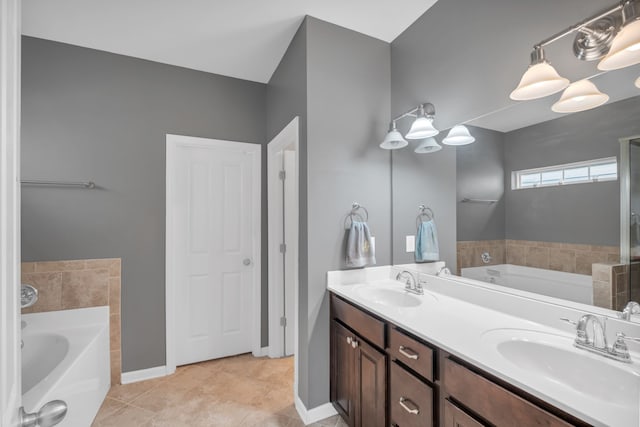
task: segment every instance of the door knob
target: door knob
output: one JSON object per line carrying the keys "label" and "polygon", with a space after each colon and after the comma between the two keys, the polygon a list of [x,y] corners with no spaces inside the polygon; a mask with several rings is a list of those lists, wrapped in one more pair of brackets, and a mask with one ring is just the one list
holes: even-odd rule
{"label": "door knob", "polygon": [[251,265],[251,259],[249,258],[245,258],[243,261],[243,265],[247,266]]}
{"label": "door knob", "polygon": [[23,407],[20,408],[20,427],[51,427],[57,425],[65,418],[67,411],[67,403],[61,400],[55,400],[49,402],[42,406],[38,412],[30,413],[26,413]]}

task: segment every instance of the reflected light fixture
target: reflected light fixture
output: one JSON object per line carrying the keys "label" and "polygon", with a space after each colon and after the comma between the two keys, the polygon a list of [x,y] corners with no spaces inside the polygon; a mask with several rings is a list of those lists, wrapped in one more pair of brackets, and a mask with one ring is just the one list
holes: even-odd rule
{"label": "reflected light fixture", "polygon": [[640,8],[636,0],[628,0],[623,2],[622,9],[622,27],[614,39],[608,53],[600,62],[597,67],[600,70],[614,70],[640,63]]}
{"label": "reflected light fixture", "polygon": [[430,153],[436,152],[442,149],[442,146],[438,144],[435,138],[431,137],[424,140],[415,148],[414,152],[419,154]]}
{"label": "reflected light fixture", "polygon": [[609,96],[599,91],[595,84],[590,81],[585,79],[572,83],[563,93],[560,99],[552,107],[552,111],[559,113],[573,113],[592,109],[604,104],[609,100]]}
{"label": "reflected light fixture", "polygon": [[443,144],[456,146],[465,145],[473,143],[475,139],[470,133],[467,127],[463,125],[457,125],[452,128],[447,135],[442,141]]}
{"label": "reflected light fixture", "polygon": [[396,120],[392,120],[389,130],[380,146],[381,148],[390,150],[402,148],[407,146],[408,142],[402,137],[401,133],[397,130],[396,125]]}
{"label": "reflected light fixture", "polygon": [[517,88],[511,92],[510,98],[514,100],[530,100],[544,97],[558,92],[566,88],[569,84],[569,80],[560,76],[554,68],[545,58],[543,47],[535,47],[531,55],[531,63],[529,67],[522,77],[520,82]]}
{"label": "reflected light fixture", "polygon": [[436,136],[440,131],[433,126],[433,122],[435,114],[435,109],[433,108],[429,111],[425,111],[429,106],[433,107],[432,104],[421,104],[418,108],[415,119],[409,131],[406,135],[406,139],[421,139]]}

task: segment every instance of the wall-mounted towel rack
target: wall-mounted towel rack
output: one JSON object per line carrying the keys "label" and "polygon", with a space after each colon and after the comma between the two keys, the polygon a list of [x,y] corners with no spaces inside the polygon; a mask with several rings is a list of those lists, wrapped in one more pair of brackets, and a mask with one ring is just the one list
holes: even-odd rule
{"label": "wall-mounted towel rack", "polygon": [[498,200],[494,199],[478,199],[468,198],[464,198],[460,201],[463,203],[472,203],[489,204],[493,204],[498,202]]}
{"label": "wall-mounted towel rack", "polygon": [[416,218],[416,227],[419,227],[421,222],[433,220],[435,217],[434,213],[432,209],[422,204],[418,206],[418,208],[419,212],[417,217]]}
{"label": "wall-mounted towel rack", "polygon": [[345,229],[351,228],[350,227],[353,222],[354,218],[361,222],[367,222],[369,217],[368,210],[357,202],[353,202],[352,207],[350,212],[345,219]]}
{"label": "wall-mounted towel rack", "polygon": [[92,181],[82,182],[58,181],[36,180],[21,180],[21,185],[36,186],[64,187],[75,187],[79,188],[92,189],[96,188],[96,184]]}

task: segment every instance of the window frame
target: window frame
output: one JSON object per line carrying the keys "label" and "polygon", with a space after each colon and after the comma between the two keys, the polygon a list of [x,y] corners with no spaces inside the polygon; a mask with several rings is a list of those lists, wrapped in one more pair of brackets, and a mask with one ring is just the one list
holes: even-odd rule
{"label": "window frame", "polygon": [[[569,185],[591,183],[600,182],[617,181],[619,177],[619,163],[616,155],[611,157],[601,158],[591,160],[561,164],[536,168],[511,171],[511,190],[522,190],[540,188],[557,187],[561,187]],[[559,182],[549,183],[545,184],[541,183],[529,186],[522,186],[521,183],[522,176],[536,173],[540,174],[551,172],[558,172],[562,172],[562,180]],[[606,178],[591,177],[591,167],[604,165],[607,164],[616,164],[616,173],[615,177],[604,177]],[[565,181],[565,171],[582,167],[587,167],[589,175],[587,179]]]}

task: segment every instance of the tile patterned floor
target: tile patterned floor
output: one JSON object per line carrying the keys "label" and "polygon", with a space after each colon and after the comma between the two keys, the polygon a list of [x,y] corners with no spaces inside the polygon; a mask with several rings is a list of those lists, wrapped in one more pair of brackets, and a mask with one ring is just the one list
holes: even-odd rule
{"label": "tile patterned floor", "polygon": [[[304,426],[293,405],[293,357],[280,359],[254,358],[249,354],[179,367],[175,375],[126,385],[116,385],[111,388],[94,422],[92,427],[228,427],[293,427]],[[346,427],[341,417],[335,416],[314,424],[313,427]]]}

